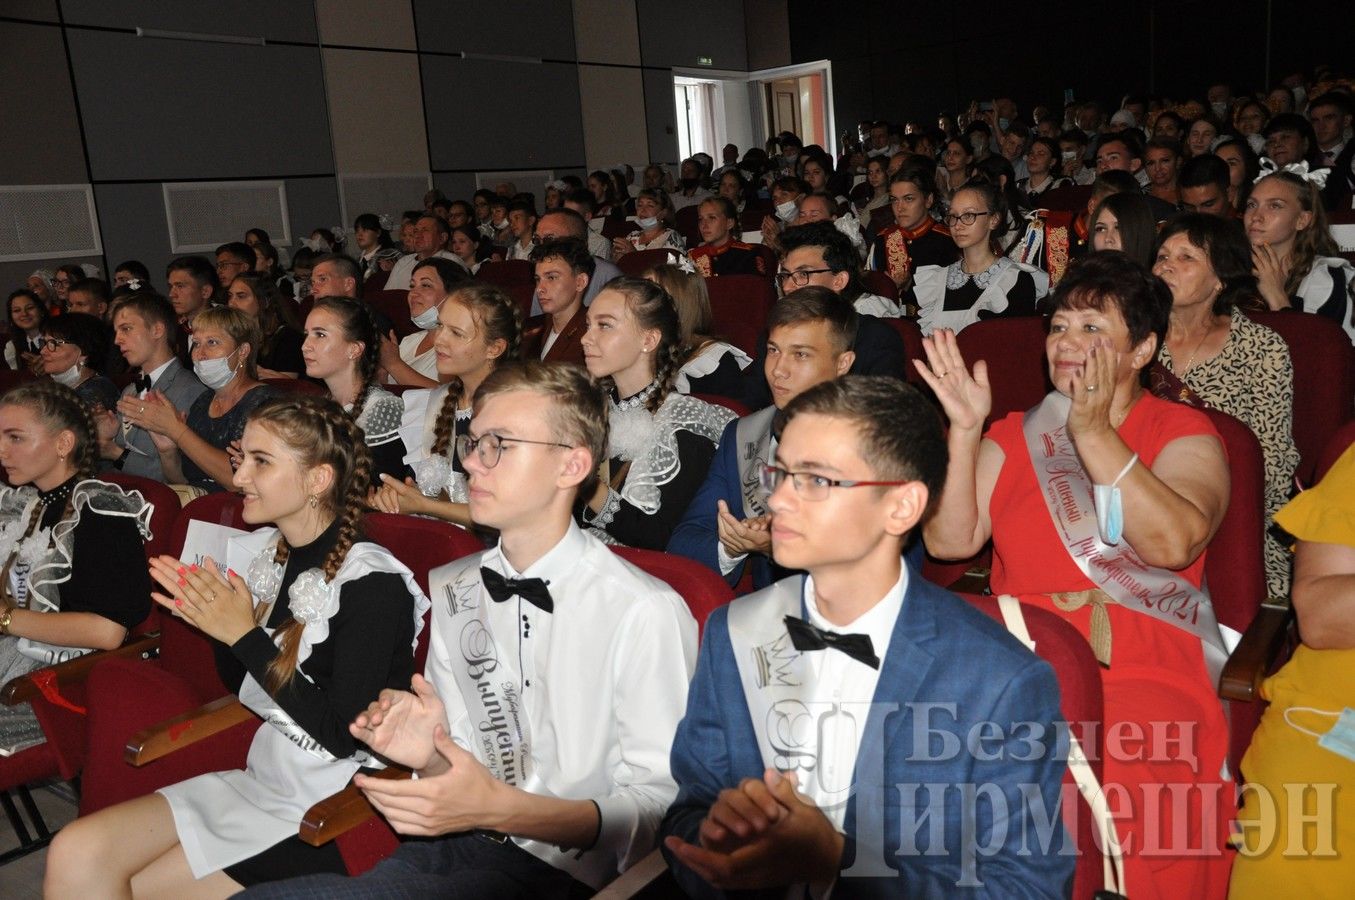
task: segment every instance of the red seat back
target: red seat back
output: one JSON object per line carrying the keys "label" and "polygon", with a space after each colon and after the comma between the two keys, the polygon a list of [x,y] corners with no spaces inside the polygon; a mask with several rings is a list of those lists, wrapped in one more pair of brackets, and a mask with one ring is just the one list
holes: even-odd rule
{"label": "red seat back", "polygon": [[873,270],[865,270],[861,276],[866,292],[885,297],[897,303],[899,296],[899,290],[893,279],[885,271]]}
{"label": "red seat back", "polygon": [[694,561],[663,552],[618,546],[611,546],[613,551],[628,562],[667,584],[683,598],[701,630],[711,612],[733,599],[733,592],[723,578],[708,568]]}
{"label": "red seat back", "polygon": [[262,381],[280,392],[320,396],[327,396],[327,390],[323,384],[304,378],[267,378]]}
{"label": "red seat back", "polygon": [[1052,388],[1048,380],[1045,347],[1047,320],[1042,317],[1012,317],[981,321],[967,327],[958,333],[957,342],[966,364],[972,367],[977,360],[986,360],[993,398],[993,407],[987,422],[999,420],[1010,412],[1027,410],[1039,402]]}
{"label": "red seat back", "polygon": [[1293,438],[1302,458],[1295,475],[1306,485],[1314,482],[1319,457],[1337,429],[1352,418],[1352,408],[1355,404],[1355,352],[1348,337],[1339,325],[1321,316],[1288,312],[1249,313],[1248,317],[1278,333],[1288,344],[1294,371],[1294,405]]}
{"label": "red seat back", "polygon": [[475,274],[478,279],[500,288],[517,302],[525,319],[531,315],[533,294],[535,289],[535,265],[528,260],[501,260],[484,262]]}
{"label": "red seat back", "polygon": [[[1088,643],[1076,629],[1057,615],[1045,610],[1022,606],[1023,616],[1037,654],[1052,666],[1059,685],[1062,714],[1088,756],[1091,768],[1097,779],[1103,781],[1104,701],[1099,665]],[[1065,771],[1063,781],[1065,794],[1077,797],[1075,824],[1065,821],[1076,841],[1079,853],[1075,870],[1072,897],[1089,900],[1103,887],[1102,861],[1089,808],[1079,793],[1070,773]],[[996,598],[962,593],[965,600],[998,622],[1003,622]]]}
{"label": "red seat back", "polygon": [[1040,199],[1039,206],[1046,209],[1057,211],[1079,212],[1085,210],[1092,193],[1092,186],[1070,184],[1048,190]]}
{"label": "red seat back", "polygon": [[902,318],[886,318],[882,320],[899,334],[905,348],[906,360],[904,367],[904,373],[907,380],[920,388],[929,391],[911,360],[922,360],[925,364],[926,358],[922,343],[922,334],[918,325],[914,320]]}
{"label": "red seat back", "polygon": [[698,226],[699,204],[694,204],[682,208],[676,211],[673,226],[684,239],[688,247],[695,247],[702,242]]}
{"label": "red seat back", "polygon": [[648,270],[657,266],[670,263],[675,264],[680,260],[681,256],[680,252],[672,248],[659,248],[653,249],[638,250],[623,254],[616,259],[615,263],[624,275],[632,277],[640,277]]}
{"label": "red seat back", "polygon": [[398,337],[404,337],[418,330],[412,323],[408,304],[408,290],[382,290],[371,295],[367,300],[369,306],[386,316],[391,322]]}
{"label": "red seat back", "polygon": [[602,236],[609,240],[614,240],[619,237],[625,237],[637,229],[635,222],[623,216],[609,215],[604,219],[601,231]]}
{"label": "red seat back", "polygon": [[729,334],[740,326],[750,327],[759,332],[764,327],[770,310],[777,299],[775,290],[770,280],[759,275],[726,275],[716,278],[710,278],[705,281],[716,331],[723,334]]}
{"label": "red seat back", "polygon": [[[428,577],[431,570],[444,564],[483,550],[485,545],[472,532],[448,522],[405,515],[374,512],[367,515],[363,525],[367,539],[385,548],[412,571],[419,586],[427,595],[430,589]],[[415,671],[423,672],[430,633],[430,620],[426,617],[415,652]]]}
{"label": "red seat back", "polygon": [[1355,441],[1355,419],[1347,422],[1338,429],[1328,442],[1324,451],[1319,459],[1315,474],[1314,483],[1321,480],[1341,456]]}

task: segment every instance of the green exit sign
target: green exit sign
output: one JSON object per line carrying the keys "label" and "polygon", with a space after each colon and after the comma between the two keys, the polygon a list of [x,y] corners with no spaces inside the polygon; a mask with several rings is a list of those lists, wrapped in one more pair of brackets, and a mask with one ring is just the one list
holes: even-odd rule
{"label": "green exit sign", "polygon": [[713,58],[708,56],[699,56],[697,59],[697,64],[703,66],[713,66]]}

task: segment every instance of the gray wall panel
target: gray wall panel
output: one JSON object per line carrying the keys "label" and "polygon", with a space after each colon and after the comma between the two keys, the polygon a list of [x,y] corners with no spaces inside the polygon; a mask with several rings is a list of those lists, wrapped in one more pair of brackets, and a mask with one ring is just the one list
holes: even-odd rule
{"label": "gray wall panel", "polygon": [[486,54],[572,60],[576,57],[572,5],[561,0],[501,0],[497,3],[473,0],[414,0],[415,27],[420,49],[443,52],[461,51]]}
{"label": "gray wall panel", "polygon": [[[677,162],[679,153],[676,129],[676,112],[672,74],[668,71],[644,70],[643,77],[645,108],[650,162]],[[637,183],[641,180],[637,171]]]}
{"label": "gray wall panel", "polygon": [[314,229],[321,227],[332,229],[339,225],[351,231],[351,223],[341,223],[337,180],[331,177],[319,178],[285,179],[289,218],[293,240],[290,250],[293,254]]}
{"label": "gray wall panel", "polygon": [[512,168],[557,168],[582,165],[585,159],[577,76],[574,64],[545,63],[538,64],[422,56],[423,87],[433,170],[492,170]]}
{"label": "gray wall panel", "polygon": [[636,0],[643,63],[647,66],[696,67],[698,57],[710,57],[715,69],[747,70],[747,48],[743,4],[721,0],[689,0],[676,4],[668,0]]}
{"label": "gray wall panel", "polygon": [[6,0],[2,7],[5,14],[19,18],[51,22],[59,22],[56,0]]}
{"label": "gray wall panel", "polygon": [[136,184],[132,185],[96,185],[94,189],[101,220],[104,251],[111,267],[129,259],[138,259],[148,267],[154,288],[162,293],[166,290],[164,268],[172,258],[162,190],[160,184]]}
{"label": "gray wall panel", "polygon": [[[334,171],[318,48],[264,47],[173,41],[149,41],[115,33],[69,30],[69,39],[95,180],[156,178],[166,180],[223,177],[272,177]],[[253,114],[260,102],[269,105],[268,115]]]}
{"label": "gray wall panel", "polygon": [[263,37],[267,39],[312,42],[317,39],[313,0],[213,0],[209,3],[178,0],[63,0],[62,7],[67,23],[120,28],[142,27],[162,30],[238,36]]}
{"label": "gray wall panel", "polygon": [[5,145],[0,152],[0,184],[54,184],[83,183],[88,181],[74,101],[60,29],[48,26],[7,23],[0,23],[0,85],[15,87],[0,91],[0,121],[4,128]]}

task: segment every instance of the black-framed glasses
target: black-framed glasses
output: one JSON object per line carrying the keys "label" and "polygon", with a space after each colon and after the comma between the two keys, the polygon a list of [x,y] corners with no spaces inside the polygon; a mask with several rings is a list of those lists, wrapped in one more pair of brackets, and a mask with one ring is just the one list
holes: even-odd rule
{"label": "black-framed glasses", "polygon": [[55,350],[72,342],[68,340],[54,337],[40,337],[35,340],[35,345],[41,350],[49,348]]}
{"label": "black-framed glasses", "polygon": [[471,454],[475,453],[478,460],[485,468],[494,468],[500,460],[504,444],[511,442],[564,448],[571,449],[572,445],[551,441],[542,441],[503,436],[490,432],[479,438],[474,438],[468,435],[461,435],[456,438],[455,445],[458,458],[464,463]]}
{"label": "black-framed glasses", "polygon": [[821,501],[827,499],[831,488],[851,488],[869,486],[898,486],[910,483],[906,481],[874,481],[833,479],[815,473],[805,472],[792,472],[780,467],[767,465],[763,467],[759,475],[759,482],[762,489],[770,496],[789,477],[798,496],[806,501]]}
{"label": "black-framed glasses", "polygon": [[817,269],[807,269],[791,271],[778,271],[776,274],[777,281],[782,284],[788,279],[792,281],[795,286],[799,287],[803,287],[809,284],[810,276],[817,274],[833,273],[833,270],[828,268],[821,268]]}
{"label": "black-framed glasses", "polygon": [[976,220],[981,217],[991,215],[991,211],[984,211],[982,212],[968,212],[957,214],[948,214],[943,217],[943,222],[948,226],[952,227],[958,223],[967,226],[973,225]]}

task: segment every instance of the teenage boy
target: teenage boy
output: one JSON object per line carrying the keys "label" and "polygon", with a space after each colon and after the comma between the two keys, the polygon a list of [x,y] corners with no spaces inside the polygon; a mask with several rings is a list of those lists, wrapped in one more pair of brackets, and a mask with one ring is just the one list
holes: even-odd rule
{"label": "teenage boy", "polygon": [[789,404],[774,464],[764,469],[776,563],[806,571],[715,611],[708,621],[687,709],[674,743],[671,763],[680,794],[664,818],[665,855],[687,895],[706,898],[731,889],[778,889],[776,896],[853,897],[1066,896],[1075,859],[1062,854],[1059,794],[1065,760],[1055,747],[1060,695],[1052,670],[993,621],[954,595],[926,582],[901,561],[901,547],[941,488],[948,459],[939,418],[915,389],[893,379],[851,375],[808,389]]}
{"label": "teenage boy", "polygon": [[174,351],[186,368],[192,368],[191,349],[192,320],[198,313],[209,306],[220,290],[215,267],[203,257],[194,255],[176,258],[167,266],[168,299],[178,318],[177,328],[170,336]]}
{"label": "teenage boy", "polygon": [[530,318],[524,323],[521,341],[521,358],[583,364],[584,358],[581,340],[586,328],[584,299],[595,271],[596,258],[591,255],[583,241],[574,238],[539,244],[533,250],[531,256],[535,269],[535,284],[534,297],[543,312]]}
{"label": "teenage boy", "polygon": [[579,492],[590,493],[607,445],[607,401],[580,367],[528,363],[497,369],[476,392],[472,425],[457,447],[468,474],[471,517],[500,534],[496,547],[430,572],[434,610],[426,677],[414,676],[411,692],[388,690],[351,724],[352,733],[382,756],[415,769],[419,778],[400,782],[357,776],[354,781],[399,833],[440,838],[404,843],[392,856],[358,879],[324,876],[260,888],[253,897],[587,897],[656,846],[658,823],[676,791],[667,759],[696,654],[697,626],[677,593],[633,567],[575,525],[571,513]]}
{"label": "teenage boy", "polygon": [[829,288],[810,285],[786,296],[773,307],[769,317],[764,371],[773,404],[730,423],[725,429],[706,478],[671,537],[667,551],[695,560],[720,573],[733,585],[737,585],[747,564],[752,566],[753,585],[760,590],[772,582],[770,519],[766,493],[761,486],[762,469],[775,457],[779,411],[804,390],[847,373],[853,364],[858,315]]}
{"label": "teenage boy", "polygon": [[183,416],[207,388],[176,357],[171,341],[177,329],[176,309],[162,297],[148,293],[137,293],[120,300],[114,308],[112,319],[115,345],[130,367],[138,371],[137,378],[123,390],[116,415],[110,411],[101,415],[99,423],[100,455],[125,473],[163,481],[164,477],[159,454],[148,431],[141,427],[141,418],[150,404],[170,403]]}

